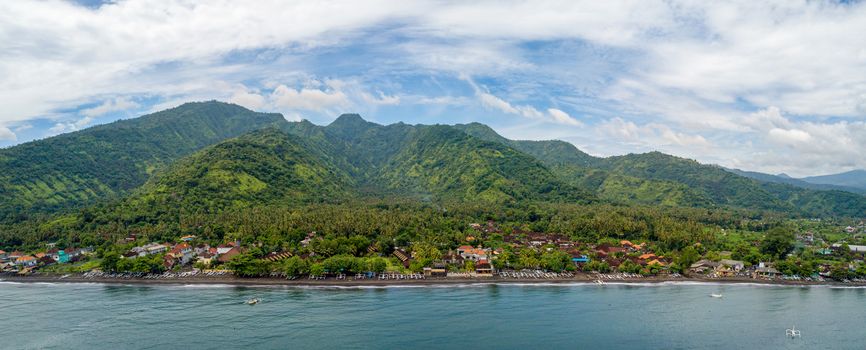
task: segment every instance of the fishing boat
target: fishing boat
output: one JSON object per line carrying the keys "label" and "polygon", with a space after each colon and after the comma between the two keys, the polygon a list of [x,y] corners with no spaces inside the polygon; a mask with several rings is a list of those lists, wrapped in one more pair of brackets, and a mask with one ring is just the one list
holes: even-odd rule
{"label": "fishing boat", "polygon": [[260,302],[260,300],[256,298],[253,298],[246,301],[246,304],[250,305],[254,305]]}
{"label": "fishing boat", "polygon": [[715,298],[721,298],[724,296],[721,294],[713,293],[709,295],[712,297]]}
{"label": "fishing boat", "polygon": [[801,337],[801,331],[796,329],[795,326],[791,326],[793,327],[789,329],[786,329],[786,336],[793,338],[796,337]]}

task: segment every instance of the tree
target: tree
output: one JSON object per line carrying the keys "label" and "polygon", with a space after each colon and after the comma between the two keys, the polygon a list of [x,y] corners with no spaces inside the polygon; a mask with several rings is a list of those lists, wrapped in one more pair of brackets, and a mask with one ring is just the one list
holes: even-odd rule
{"label": "tree", "polygon": [[255,258],[251,253],[243,253],[232,258],[226,265],[236,275],[243,277],[254,277],[266,275],[271,272],[271,266],[270,262]]}
{"label": "tree", "polygon": [[566,268],[571,262],[571,257],[567,253],[557,250],[549,252],[545,252],[541,257],[541,265],[544,269],[556,272],[560,272],[566,269]]}
{"label": "tree", "polygon": [[684,248],[681,253],[678,260],[678,264],[684,269],[688,268],[700,259],[700,256],[696,249],[692,246],[687,246],[689,247]]}
{"label": "tree", "polygon": [[843,262],[840,262],[835,264],[831,267],[830,276],[835,280],[839,281],[846,280],[850,278],[850,273],[849,268],[847,263]]}
{"label": "tree", "polygon": [[117,253],[112,251],[110,252],[103,253],[103,257],[100,266],[102,270],[108,272],[112,272],[117,271],[118,262],[120,261],[120,255]]}
{"label": "tree", "polygon": [[372,258],[368,263],[370,271],[378,273],[384,272],[386,270],[387,266],[387,262],[385,259],[381,258]]}
{"label": "tree", "polygon": [[309,267],[306,261],[297,256],[293,256],[283,261],[283,271],[287,276],[292,277],[299,276],[305,274],[309,272]]}
{"label": "tree", "polygon": [[323,263],[315,263],[310,266],[310,275],[319,276],[323,276],[325,273],[325,267],[321,264]]}
{"label": "tree", "polygon": [[782,226],[777,226],[767,232],[761,245],[761,251],[775,258],[780,258],[782,257],[792,250],[795,239],[793,232]]}
{"label": "tree", "polygon": [[424,242],[420,242],[413,245],[414,257],[418,260],[433,260],[440,259],[442,255],[440,251],[433,245],[429,243]]}

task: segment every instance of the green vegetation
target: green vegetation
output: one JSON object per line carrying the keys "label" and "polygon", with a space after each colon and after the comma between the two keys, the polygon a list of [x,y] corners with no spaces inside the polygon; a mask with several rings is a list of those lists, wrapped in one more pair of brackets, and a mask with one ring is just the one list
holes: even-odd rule
{"label": "green vegetation", "polygon": [[[828,240],[849,239],[829,224],[812,224],[801,217],[821,217],[837,220],[866,213],[866,197],[844,191],[820,191],[772,182],[761,182],[712,166],[655,152],[596,159],[563,141],[514,141],[503,138],[484,125],[378,125],[351,114],[343,115],[326,127],[304,122],[289,123],[278,115],[255,113],[234,105],[210,102],[188,104],[155,114],[0,150],[0,215],[0,249],[36,249],[46,242],[56,242],[58,246],[100,246],[99,263],[104,271],[163,272],[161,257],[119,258],[129,247],[117,243],[133,235],[142,241],[172,241],[189,233],[213,245],[236,240],[256,249],[237,256],[225,265],[241,276],[260,276],[279,270],[290,276],[406,269],[391,253],[398,247],[415,254],[407,269],[417,272],[460,245],[470,244],[500,249],[503,255],[491,262],[499,268],[562,270],[574,269],[570,255],[553,247],[516,249],[503,241],[503,235],[515,232],[558,233],[574,241],[593,245],[626,239],[649,243],[656,254],[668,257],[670,271],[682,271],[701,258],[731,257],[752,264],[773,259],[784,272],[807,273],[852,258],[848,256],[815,256],[813,251],[797,245],[793,234],[813,230]],[[616,267],[596,259],[582,266],[589,271],[656,272],[658,267],[639,266],[618,251]],[[481,235],[468,224],[497,221],[503,232]],[[262,252],[288,251],[296,256],[276,263],[262,260]],[[300,243],[311,231],[320,233],[308,245]]]}
{"label": "green vegetation", "polygon": [[51,211],[75,205],[91,203],[99,199],[121,196],[140,186],[154,173],[168,164],[211,144],[283,121],[281,115],[256,113],[235,105],[213,102],[183,104],[179,107],[133,119],[120,121],[0,150],[0,196],[4,199],[0,204],[0,219],[22,220],[37,212]]}

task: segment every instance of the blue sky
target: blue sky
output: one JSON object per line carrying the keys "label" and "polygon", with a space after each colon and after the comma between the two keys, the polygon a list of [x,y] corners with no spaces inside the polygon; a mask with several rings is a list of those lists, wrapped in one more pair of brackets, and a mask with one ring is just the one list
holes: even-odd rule
{"label": "blue sky", "polygon": [[866,167],[866,40],[866,6],[858,2],[786,1],[736,1],[723,3],[679,1],[487,1],[465,2],[431,1],[336,1],[308,2],[256,1],[253,6],[234,1],[195,2],[166,0],[157,4],[138,1],[99,2],[13,1],[0,6],[0,148],[125,118],[130,118],[190,101],[218,99],[261,111],[280,112],[290,120],[306,119],[325,125],[344,112],[356,112],[377,123],[486,123],[510,139],[565,139],[588,153],[603,156],[656,150],[709,163],[751,170],[805,176]]}

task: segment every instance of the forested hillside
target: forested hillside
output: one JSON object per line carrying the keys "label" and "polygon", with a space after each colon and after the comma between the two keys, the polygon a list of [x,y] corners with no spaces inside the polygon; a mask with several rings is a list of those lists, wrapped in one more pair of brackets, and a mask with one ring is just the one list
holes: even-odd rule
{"label": "forested hillside", "polygon": [[90,203],[95,200],[122,195],[140,186],[159,169],[172,162],[204,147],[235,136],[284,121],[280,115],[253,112],[236,105],[214,102],[187,103],[178,107],[133,119],[120,121],[0,150],[0,197],[4,198],[0,206],[0,217],[11,215],[27,215],[34,212],[60,209],[68,205]]}
{"label": "forested hillside", "polygon": [[773,211],[789,216],[858,216],[866,212],[866,197],[843,191],[820,191],[748,178],[717,167],[656,152],[604,158],[593,157],[562,141],[510,141],[483,124],[423,126],[399,123],[385,126],[366,121],[357,114],[344,114],[325,127],[306,122],[288,122],[278,114],[256,113],[235,105],[216,102],[188,103],[169,110],[0,150],[0,191],[6,232],[33,232],[33,239],[55,235],[75,221],[92,231],[116,230],[120,227],[166,226],[186,215],[210,215],[267,206],[298,208],[317,203],[342,204],[368,201],[459,205],[464,202],[494,207],[530,207],[536,204],[569,204],[608,203],[621,206],[642,205],[730,210]]}

